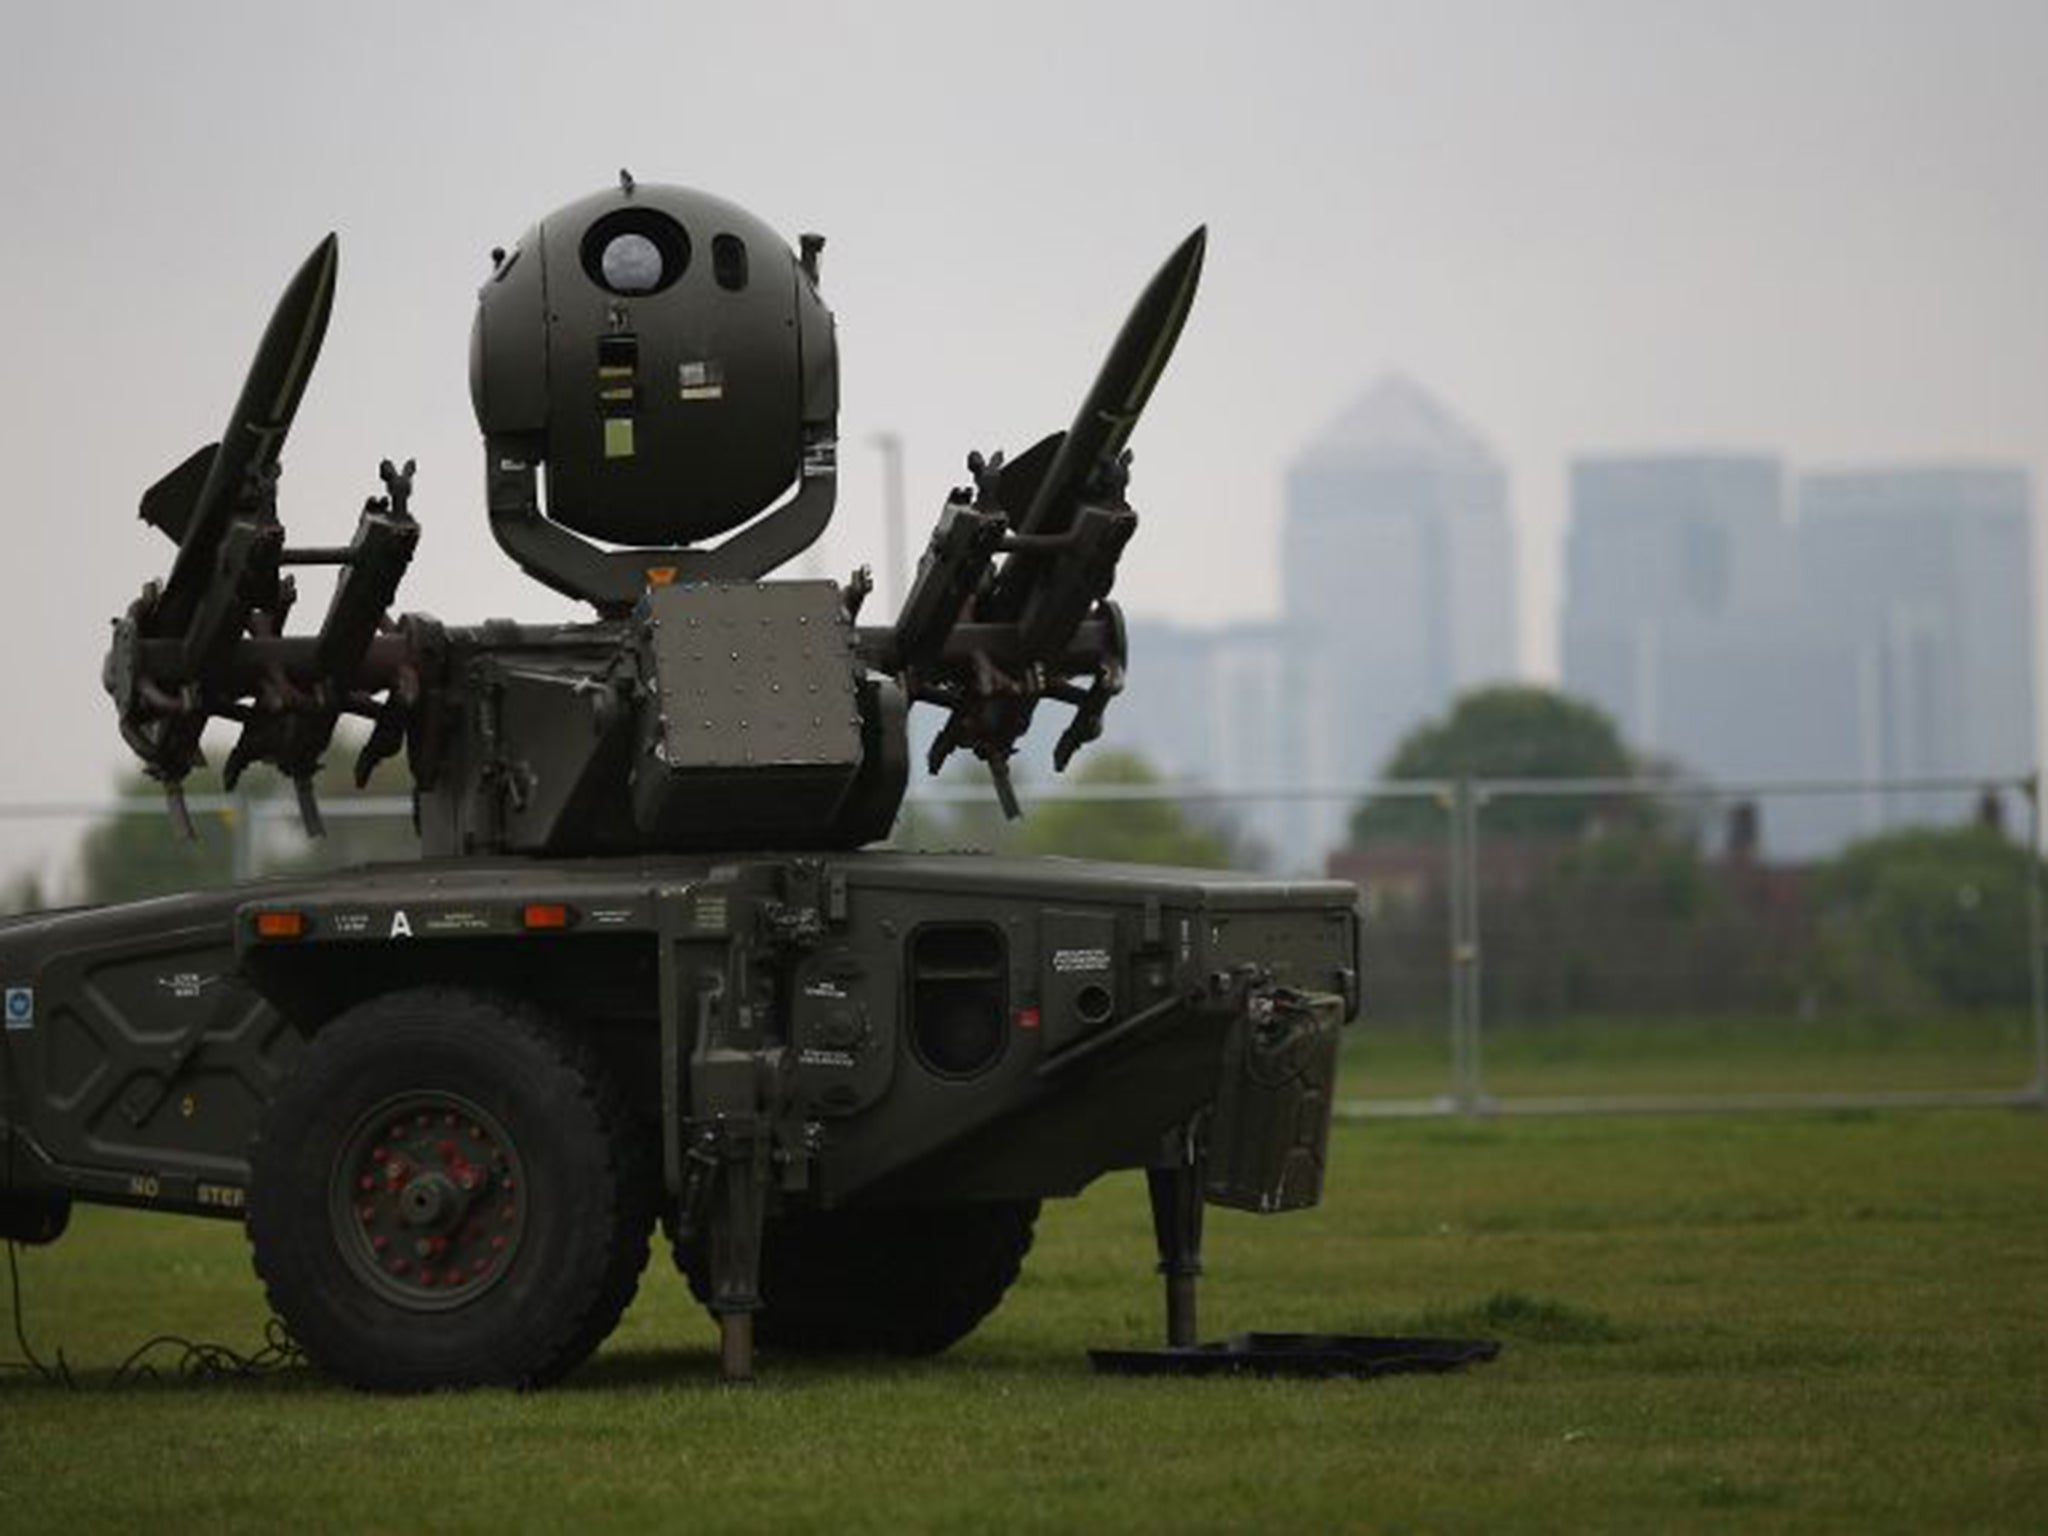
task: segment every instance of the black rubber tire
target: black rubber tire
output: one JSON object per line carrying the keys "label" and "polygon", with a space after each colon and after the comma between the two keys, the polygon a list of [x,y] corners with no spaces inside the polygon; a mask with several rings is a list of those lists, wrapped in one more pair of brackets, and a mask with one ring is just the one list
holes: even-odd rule
{"label": "black rubber tire", "polygon": [[[355,1388],[398,1392],[474,1386],[534,1387],[556,1380],[584,1360],[609,1334],[633,1296],[647,1258],[657,1202],[646,1137],[588,1045],[525,1002],[468,989],[427,988],[385,994],[351,1009],[320,1030],[265,1113],[252,1148],[248,1227],[254,1262],[276,1312],[316,1366]],[[517,1149],[523,1185],[522,1226],[501,1275],[458,1303],[421,1311],[374,1290],[344,1256],[329,1196],[338,1161],[372,1109],[405,1094],[449,1094],[478,1107],[501,1127]]]}
{"label": "black rubber tire", "polygon": [[62,1194],[37,1193],[33,1194],[0,1194],[0,1241],[11,1241],[27,1246],[43,1246],[56,1242],[67,1231],[72,1211],[72,1201]]}
{"label": "black rubber tire", "polygon": [[[762,1348],[803,1353],[873,1352],[913,1356],[940,1353],[973,1331],[995,1308],[1018,1277],[1033,1240],[1039,1201],[1021,1200],[924,1207],[854,1208],[807,1214],[770,1223],[763,1239],[762,1310],[754,1317],[755,1340]],[[672,1254],[700,1304],[710,1303],[710,1276],[702,1243],[672,1244]]]}

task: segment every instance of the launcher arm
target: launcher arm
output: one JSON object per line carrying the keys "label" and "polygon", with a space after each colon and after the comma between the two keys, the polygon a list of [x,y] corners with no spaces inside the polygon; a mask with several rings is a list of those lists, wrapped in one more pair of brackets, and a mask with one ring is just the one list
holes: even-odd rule
{"label": "launcher arm", "polygon": [[[274,474],[264,478],[259,496],[243,499],[219,540],[217,561],[188,628],[179,634],[164,621],[162,588],[151,583],[115,626],[102,677],[119,713],[121,733],[151,776],[164,784],[181,830],[192,830],[183,808],[183,781],[203,760],[199,741],[211,718],[235,721],[243,728],[223,767],[223,783],[231,790],[249,765],[267,761],[294,783],[309,833],[321,830],[311,784],[342,713],[365,714],[379,723],[372,744],[381,756],[396,748],[390,717],[416,696],[416,669],[407,635],[394,633],[387,612],[416,547],[419,529],[409,510],[413,464],[397,469],[387,460],[381,467],[387,495],[367,501],[350,545],[334,549],[289,550],[274,510]],[[318,633],[298,639],[283,634],[296,589],[284,566],[337,565],[344,568]]]}

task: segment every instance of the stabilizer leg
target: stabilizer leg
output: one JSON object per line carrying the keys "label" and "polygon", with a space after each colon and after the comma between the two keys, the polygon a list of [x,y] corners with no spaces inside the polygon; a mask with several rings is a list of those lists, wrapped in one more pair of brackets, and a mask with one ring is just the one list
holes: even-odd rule
{"label": "stabilizer leg", "polygon": [[762,1242],[770,1167],[768,1139],[764,1133],[736,1137],[719,1171],[710,1217],[709,1231],[712,1267],[712,1309],[720,1324],[722,1378],[731,1385],[754,1380],[753,1314],[761,1308],[760,1282]]}
{"label": "stabilizer leg", "polygon": [[1198,1341],[1197,1281],[1202,1271],[1201,1248],[1203,1221],[1204,1154],[1198,1136],[1185,1127],[1169,1134],[1161,1163],[1147,1169],[1147,1181],[1159,1259],[1157,1271],[1164,1279],[1166,1311],[1166,1342],[1169,1348],[1193,1347]]}

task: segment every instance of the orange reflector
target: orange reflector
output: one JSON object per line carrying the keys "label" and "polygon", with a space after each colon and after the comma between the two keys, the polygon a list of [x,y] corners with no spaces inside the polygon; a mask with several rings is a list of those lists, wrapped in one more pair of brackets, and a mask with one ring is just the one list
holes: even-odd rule
{"label": "orange reflector", "polygon": [[295,939],[304,936],[307,927],[305,915],[301,912],[293,910],[269,910],[256,913],[255,926],[258,937],[268,939]]}
{"label": "orange reflector", "polygon": [[673,566],[647,567],[646,572],[649,587],[665,587],[673,584],[678,574],[678,568]]}
{"label": "orange reflector", "polygon": [[555,930],[567,928],[571,921],[568,906],[558,903],[527,903],[522,910],[522,925],[529,930]]}

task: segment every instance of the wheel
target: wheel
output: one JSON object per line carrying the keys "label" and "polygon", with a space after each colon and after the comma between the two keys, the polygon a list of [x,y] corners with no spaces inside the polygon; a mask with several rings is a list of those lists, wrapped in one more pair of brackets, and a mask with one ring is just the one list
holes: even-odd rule
{"label": "wheel", "polygon": [[[1030,1249],[1039,1202],[1023,1200],[926,1207],[853,1208],[801,1215],[771,1222],[764,1235],[761,1286],[763,1306],[754,1321],[755,1339],[764,1348],[809,1352],[873,1351],[903,1355],[937,1354],[969,1334],[1001,1301]],[[699,1302],[709,1305],[710,1275],[703,1246],[696,1242],[672,1244],[674,1257]]]}
{"label": "wheel", "polygon": [[611,1081],[584,1044],[529,1005],[456,988],[389,993],[348,1011],[319,1032],[265,1113],[252,1151],[248,1225],[254,1260],[275,1311],[316,1366],[357,1388],[398,1391],[489,1385],[532,1387],[557,1379],[588,1356],[613,1328],[638,1285],[653,1222],[654,1192],[641,1137]]}

